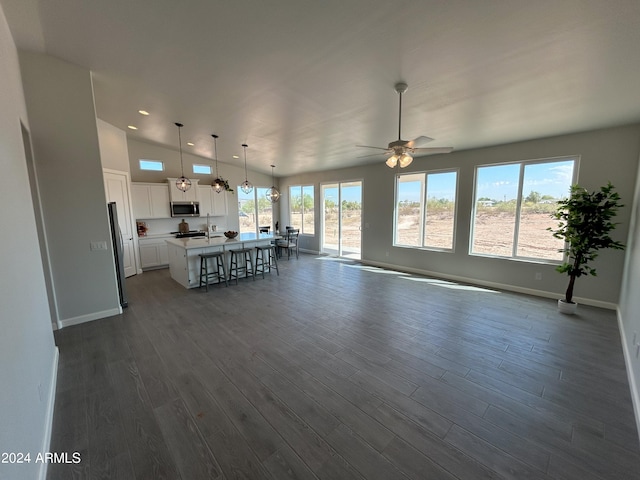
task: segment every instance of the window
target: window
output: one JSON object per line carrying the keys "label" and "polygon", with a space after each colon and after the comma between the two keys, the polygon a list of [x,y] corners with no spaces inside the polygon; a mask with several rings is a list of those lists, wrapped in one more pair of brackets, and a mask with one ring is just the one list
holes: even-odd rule
{"label": "window", "polygon": [[255,187],[250,193],[246,194],[242,191],[241,186],[237,187],[239,206],[239,219],[240,233],[258,233],[258,227],[269,226],[273,231],[273,204],[266,198],[266,194],[270,187]]}
{"label": "window", "polygon": [[196,174],[200,174],[211,175],[212,171],[212,169],[210,165],[193,164],[193,173]]}
{"label": "window", "polygon": [[314,189],[313,185],[306,185],[304,186],[290,186],[290,200],[289,204],[290,208],[290,225],[300,230],[301,234],[313,235],[315,230],[314,205]]}
{"label": "window", "polygon": [[398,175],[396,189],[396,210],[395,220],[394,245],[436,249],[441,250],[452,250],[454,244],[457,185],[457,171],[439,171]]}
{"label": "window", "polygon": [[557,201],[568,196],[569,190],[576,176],[576,158],[540,160],[498,165],[480,166],[476,168],[476,177],[471,254],[553,261],[562,261],[563,254],[559,251],[563,246],[562,241],[554,238],[546,228],[555,226],[555,222],[550,215],[555,210]]}
{"label": "window", "polygon": [[157,171],[164,171],[164,165],[162,161],[150,160],[140,159],[139,162],[139,166],[140,170]]}

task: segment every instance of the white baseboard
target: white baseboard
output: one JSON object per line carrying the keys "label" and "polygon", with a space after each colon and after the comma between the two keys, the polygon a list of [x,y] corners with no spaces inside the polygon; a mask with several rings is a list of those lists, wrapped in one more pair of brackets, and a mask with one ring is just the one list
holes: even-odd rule
{"label": "white baseboard", "polygon": [[62,328],[79,324],[99,319],[117,315],[122,313],[122,307],[111,309],[84,315],[61,320],[59,322],[59,328]]}
{"label": "white baseboard", "polygon": [[[57,380],[57,376],[59,359],[59,351],[58,347],[55,347],[52,369],[51,381],[47,403],[47,407],[45,419],[45,429],[41,448],[40,452],[49,452],[50,448],[54,415]],[[46,480],[48,466],[48,462],[42,462],[38,476],[39,480]]]}
{"label": "white baseboard", "polygon": [[637,431],[640,433],[640,395],[638,391],[638,385],[636,384],[635,377],[633,370],[634,363],[632,353],[634,352],[629,351],[627,338],[622,317],[619,308],[617,310],[617,316],[619,331],[620,333],[628,380],[630,386],[630,390],[632,402],[633,405]]}
{"label": "white baseboard", "polygon": [[[478,279],[446,274],[390,264],[366,260],[361,260],[361,263],[387,269],[409,273],[444,279],[502,290],[511,291],[546,298],[557,299],[562,296],[552,292],[544,291],[495,282],[485,281]],[[578,303],[612,310],[617,310],[617,305],[618,304],[574,296],[574,300]]]}

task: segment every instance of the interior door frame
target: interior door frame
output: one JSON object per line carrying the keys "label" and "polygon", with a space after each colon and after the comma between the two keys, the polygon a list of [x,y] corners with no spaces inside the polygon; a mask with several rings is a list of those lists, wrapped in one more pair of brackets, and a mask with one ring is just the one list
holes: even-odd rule
{"label": "interior door frame", "polygon": [[[324,189],[325,187],[334,185],[337,187],[338,195],[337,208],[338,206],[338,256],[343,257],[342,218],[342,188],[343,184],[356,183],[360,183],[360,202],[361,208],[360,225],[359,229],[361,233],[363,229],[363,217],[362,210],[364,181],[361,177],[356,179],[329,181],[320,183],[320,206],[321,210],[320,229],[320,240],[319,245],[321,253],[326,253],[325,248],[325,200]],[[362,232],[360,238],[360,259],[362,256],[361,248],[362,242]]]}
{"label": "interior door frame", "polygon": [[108,202],[109,200],[108,192],[107,190],[105,174],[110,174],[124,177],[125,184],[128,200],[127,204],[122,207],[128,210],[130,221],[129,227],[131,232],[133,245],[132,252],[133,257],[132,262],[135,272],[134,274],[138,274],[142,273],[142,270],[139,257],[139,248],[136,221],[133,212],[132,203],[131,188],[130,173],[126,171],[114,170],[116,169],[103,168],[103,182],[105,186],[105,195]]}

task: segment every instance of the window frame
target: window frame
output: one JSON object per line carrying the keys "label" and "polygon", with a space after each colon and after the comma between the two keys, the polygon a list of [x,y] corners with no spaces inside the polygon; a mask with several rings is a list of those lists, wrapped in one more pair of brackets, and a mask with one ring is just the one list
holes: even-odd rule
{"label": "window frame", "polygon": [[[160,160],[144,159],[139,159],[139,161],[138,166],[141,171],[164,172],[165,171],[165,167],[164,162]],[[151,164],[157,164],[161,167],[160,169],[148,168],[143,168],[143,162],[145,162]]]}
{"label": "window frame", "polygon": [[[212,169],[211,165],[201,164],[192,164],[192,171],[194,175],[212,175]],[[197,167],[208,169],[208,171],[204,171],[198,172],[196,170]]]}
{"label": "window frame", "polygon": [[[573,169],[571,179],[568,187],[577,183],[579,170],[580,159],[580,155],[568,155],[564,156],[551,157],[513,161],[500,162],[478,165],[474,166],[474,173],[472,202],[470,219],[468,256],[502,259],[554,265],[558,265],[562,263],[567,259],[564,253],[562,259],[555,260],[546,258],[526,256],[517,254],[522,210],[522,206],[524,199],[524,178],[526,166],[530,165],[560,163],[562,162],[573,161]],[[515,222],[510,256],[486,253],[481,253],[473,252],[475,233],[476,216],[478,204],[477,198],[478,192],[478,177],[479,169],[489,167],[506,166],[508,165],[519,165],[517,194],[516,199]],[[567,197],[569,193],[569,188],[567,188]]]}
{"label": "window frame", "polygon": [[[265,196],[259,194],[265,194],[271,187],[266,186],[254,185],[252,192],[247,195],[252,195],[252,201],[254,202],[255,228],[256,235],[258,235],[260,226],[264,226],[259,223],[260,210],[259,207],[260,199],[267,201]],[[243,211],[240,204],[241,202],[238,196],[238,212],[237,214],[238,222],[241,231],[241,223],[240,212]],[[275,209],[272,203],[270,230],[274,232],[274,213]],[[237,191],[241,192],[241,185],[237,185]],[[237,194],[240,196],[241,193]]]}
{"label": "window frame", "polygon": [[315,215],[316,199],[315,184],[301,184],[297,185],[289,185],[289,222],[293,224],[291,220],[293,218],[292,213],[292,190],[295,188],[299,189],[302,205],[304,205],[304,188],[311,188],[313,192],[312,201],[313,199],[314,221],[314,232],[312,233],[305,232],[304,227],[304,218],[305,214],[304,212],[304,208],[301,208],[301,218],[300,235],[315,236]]}
{"label": "window frame", "polygon": [[[455,253],[456,238],[457,234],[458,202],[460,179],[460,169],[456,167],[452,168],[447,168],[410,172],[396,174],[395,179],[393,230],[393,246],[403,248],[451,253]],[[425,238],[426,224],[428,212],[427,210],[428,194],[428,176],[431,175],[443,174],[444,173],[455,173],[455,182],[452,238],[451,247],[441,247],[425,245]],[[397,233],[398,219],[398,205],[399,201],[398,197],[400,180],[401,177],[411,175],[424,175],[421,187],[420,198],[420,217],[419,232],[420,246],[400,243],[397,242],[398,232]]]}

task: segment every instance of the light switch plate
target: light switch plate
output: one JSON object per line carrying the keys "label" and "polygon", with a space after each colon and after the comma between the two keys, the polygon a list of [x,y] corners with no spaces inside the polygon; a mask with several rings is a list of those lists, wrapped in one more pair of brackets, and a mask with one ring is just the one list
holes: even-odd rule
{"label": "light switch plate", "polygon": [[107,245],[106,241],[96,241],[90,243],[90,250],[93,251],[106,251],[107,249]]}

